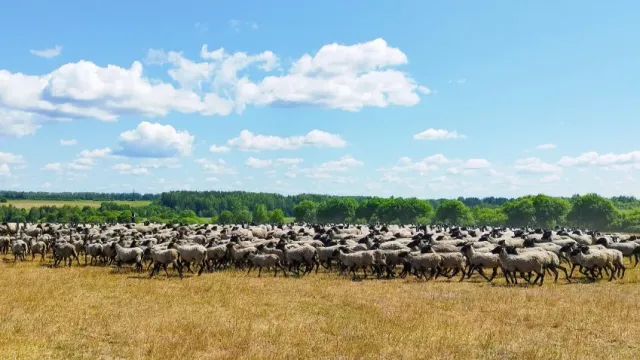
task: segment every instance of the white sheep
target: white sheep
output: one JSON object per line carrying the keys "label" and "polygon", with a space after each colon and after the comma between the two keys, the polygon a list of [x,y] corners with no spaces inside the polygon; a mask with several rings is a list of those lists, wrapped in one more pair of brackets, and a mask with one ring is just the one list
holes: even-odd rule
{"label": "white sheep", "polygon": [[515,255],[508,254],[504,246],[499,245],[490,252],[499,255],[501,266],[507,282],[508,284],[510,281],[510,277],[514,284],[517,284],[516,272],[524,273],[535,272],[537,276],[532,284],[534,284],[540,279],[540,286],[542,286],[544,280],[545,270],[543,262],[540,259],[534,252]]}
{"label": "white sheep", "polygon": [[[467,258],[469,262],[469,265],[467,273],[467,278],[470,278],[474,271],[476,271],[489,282],[493,280],[497,274],[497,270],[500,266],[500,260],[498,255],[490,253],[478,252],[476,250],[471,244],[465,244],[460,250]],[[483,270],[485,268],[490,268],[493,270],[491,277],[487,278]]]}
{"label": "white sheep", "polygon": [[263,267],[270,268],[274,268],[274,277],[278,276],[277,275],[278,269],[281,269],[287,278],[287,273],[282,265],[278,256],[274,254],[264,254],[247,253],[247,259],[249,262],[249,269],[247,273],[248,275],[254,267],[259,267],[259,273],[258,277],[261,277],[261,274]]}

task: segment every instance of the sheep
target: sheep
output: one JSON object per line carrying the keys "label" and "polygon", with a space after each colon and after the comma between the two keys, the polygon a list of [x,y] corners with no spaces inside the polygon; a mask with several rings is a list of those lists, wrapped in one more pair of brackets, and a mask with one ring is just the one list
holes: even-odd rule
{"label": "sheep", "polygon": [[605,238],[601,237],[602,238],[597,239],[595,243],[603,246],[610,249],[614,249],[620,251],[624,257],[629,257],[630,264],[632,257],[635,259],[634,269],[638,264],[640,256],[640,245],[634,242],[616,243],[612,242]]}
{"label": "sheep", "polygon": [[590,272],[592,281],[596,281],[597,275],[595,274],[595,270],[601,271],[604,267],[610,271],[609,281],[613,280],[614,273],[614,269],[612,265],[611,261],[607,254],[600,252],[590,252],[588,247],[582,246],[571,252],[571,255],[575,257],[582,267],[586,268]]}
{"label": "sheep", "polygon": [[356,277],[356,269],[363,269],[364,278],[367,278],[366,267],[373,267],[377,269],[378,277],[381,277],[380,267],[386,265],[384,253],[379,250],[365,251],[351,253],[347,253],[347,248],[341,247],[334,251],[334,256],[337,256],[341,263],[343,268],[340,273],[341,276],[347,269],[351,270],[354,280]]}
{"label": "sheep", "polygon": [[[439,270],[440,265],[442,261],[442,257],[437,253],[411,253],[406,251],[398,255],[404,259],[405,267],[399,277],[404,278],[409,271],[413,270],[414,274],[420,279],[423,275],[427,281],[435,276]],[[429,277],[425,276],[428,269],[431,273]]]}
{"label": "sheep", "polygon": [[[477,252],[471,244],[465,244],[460,250],[462,254],[466,255],[469,262],[469,265],[467,273],[467,278],[470,278],[473,272],[476,271],[489,282],[493,280],[497,274],[497,270],[500,266],[500,260],[498,255],[490,253]],[[491,277],[488,279],[484,273],[483,268],[491,268],[493,271]]]}
{"label": "sheep", "polygon": [[[543,264],[544,268],[555,276],[554,278],[554,282],[557,281],[558,275],[557,269],[562,270],[565,274],[566,280],[570,282],[569,276],[566,269],[560,265],[560,261],[558,256],[554,252],[543,250],[545,249],[535,248],[541,250],[529,252],[534,256],[538,257]],[[534,250],[531,248],[525,248],[516,250],[516,247],[506,247],[508,253],[512,255],[517,255],[524,250]]]}
{"label": "sheep", "polygon": [[259,268],[259,272],[258,277],[261,277],[261,273],[264,266],[268,269],[274,267],[274,277],[276,277],[278,269],[281,269],[286,277],[287,277],[286,271],[282,265],[278,256],[274,254],[263,254],[247,253],[246,256],[247,260],[249,260],[249,269],[247,273],[248,274],[250,273],[254,266]]}
{"label": "sheep", "polygon": [[534,284],[540,279],[540,286],[543,286],[545,271],[543,262],[540,259],[535,253],[528,253],[516,255],[508,254],[506,249],[503,245],[499,245],[490,252],[499,256],[502,270],[508,284],[510,281],[509,275],[514,284],[517,284],[517,280],[515,274],[516,272],[527,273],[532,271],[536,273],[537,276],[532,284]]}
{"label": "sheep", "polygon": [[28,251],[27,243],[21,240],[16,240],[12,243],[11,247],[12,253],[14,256],[14,262],[15,262],[19,259],[22,261],[26,260],[25,259],[25,255]]}
{"label": "sheep", "polygon": [[284,257],[289,266],[290,272],[296,266],[296,275],[300,275],[298,267],[304,263],[307,267],[304,272],[303,275],[310,273],[313,269],[313,267],[319,268],[319,263],[317,259],[317,250],[313,247],[308,245],[304,245],[298,248],[288,249],[286,247],[286,243],[282,240],[276,245],[276,249],[283,251]]}
{"label": "sheep", "polygon": [[30,250],[32,257],[32,262],[35,258],[35,254],[40,254],[41,258],[41,261],[44,261],[47,248],[46,244],[42,241],[38,241],[34,239],[31,239],[30,244]]}
{"label": "sheep", "polygon": [[10,247],[11,241],[9,237],[7,236],[4,236],[0,237],[0,253],[4,254],[8,254],[7,253]]}
{"label": "sheep", "polygon": [[71,266],[74,258],[76,259],[78,266],[80,265],[77,252],[76,251],[75,246],[69,243],[65,242],[54,242],[52,246],[52,250],[54,259],[54,267],[58,265],[62,261],[67,262],[65,261],[69,260],[68,266]]}
{"label": "sheep", "polygon": [[123,263],[131,263],[135,264],[136,270],[142,272],[143,267],[142,264],[142,256],[143,250],[137,247],[129,248],[123,247],[118,243],[113,242],[111,246],[116,252],[116,264],[118,271],[120,271]]}
{"label": "sheep", "polygon": [[[436,276],[436,277],[441,274],[449,278],[455,276],[458,272],[462,271],[462,275],[459,281],[463,280],[466,273],[465,264],[466,260],[463,254],[459,252],[445,252],[443,253],[438,253],[441,258],[440,270]],[[436,253],[430,244],[421,249],[421,253]],[[449,270],[453,270],[453,274],[449,275],[444,274]]]}
{"label": "sheep", "polygon": [[171,248],[163,249],[159,249],[155,247],[149,247],[144,251],[147,252],[152,259],[154,267],[150,274],[149,278],[150,278],[159,271],[160,267],[164,268],[167,278],[169,277],[167,269],[168,265],[172,264],[174,268],[178,271],[180,279],[183,279],[182,267],[180,263],[180,253],[175,249]]}
{"label": "sheep", "polygon": [[250,247],[242,248],[236,243],[231,242],[226,245],[228,254],[230,258],[235,264],[236,268],[242,268],[246,258],[246,254],[251,252],[255,253],[258,250],[254,247]]}
{"label": "sheep", "polygon": [[207,259],[207,249],[203,246],[198,244],[188,245],[178,245],[172,244],[167,248],[175,247],[179,252],[181,256],[184,265],[186,265],[188,271],[193,273],[190,268],[190,263],[193,262],[201,266],[198,272],[198,276],[200,276],[204,270],[206,265]]}
{"label": "sheep", "polygon": [[87,257],[89,256],[91,257],[90,261],[90,265],[92,265],[95,261],[97,264],[97,261],[102,255],[103,248],[101,243],[92,243],[90,244],[85,245],[85,251],[84,258],[85,266],[87,263]]}

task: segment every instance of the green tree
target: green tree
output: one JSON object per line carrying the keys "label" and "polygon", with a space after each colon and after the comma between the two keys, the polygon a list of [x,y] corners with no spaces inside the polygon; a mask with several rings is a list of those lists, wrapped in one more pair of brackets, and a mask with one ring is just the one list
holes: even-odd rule
{"label": "green tree", "polygon": [[254,222],[259,224],[263,224],[268,222],[269,216],[266,206],[263,204],[259,204],[257,205],[256,205],[253,211],[253,220]]}
{"label": "green tree", "polygon": [[314,202],[309,200],[305,200],[296,205],[293,209],[295,216],[296,221],[299,222],[312,223],[316,221],[317,204]]}
{"label": "green tree", "polygon": [[537,225],[547,228],[552,228],[556,225],[564,222],[566,216],[571,209],[571,205],[568,200],[550,197],[542,194],[539,194],[532,199],[535,210],[535,217]]}
{"label": "green tree", "polygon": [[270,223],[280,224],[285,222],[285,216],[282,210],[278,209],[273,209],[269,214],[269,219]]}
{"label": "green tree", "polygon": [[614,223],[614,221],[618,215],[618,212],[613,205],[612,201],[596,194],[587,194],[583,196],[578,196],[573,199],[572,210],[567,214],[567,219],[580,227],[584,227],[595,230],[604,230]]}
{"label": "green tree", "polygon": [[358,205],[356,201],[352,198],[339,198],[335,197],[323,202],[318,206],[317,213],[318,221],[335,223],[348,222],[354,217],[356,209]]}
{"label": "green tree", "polygon": [[229,224],[233,223],[234,217],[233,213],[231,211],[226,210],[222,212],[221,212],[218,218],[218,223],[223,224]]}
{"label": "green tree", "polygon": [[459,225],[463,225],[470,224],[473,220],[470,211],[466,205],[458,200],[445,200],[440,203],[435,212],[435,218],[438,222]]}
{"label": "green tree", "polygon": [[247,210],[239,210],[233,214],[233,218],[234,222],[239,224],[242,223],[250,223],[252,220],[252,213]]}
{"label": "green tree", "polygon": [[503,205],[502,211],[507,217],[507,224],[511,226],[532,226],[535,222],[536,210],[531,197],[523,197],[508,202]]}
{"label": "green tree", "polygon": [[505,225],[507,222],[507,217],[500,209],[496,208],[490,208],[477,206],[472,209],[472,213],[476,223],[479,225],[487,225],[492,226]]}

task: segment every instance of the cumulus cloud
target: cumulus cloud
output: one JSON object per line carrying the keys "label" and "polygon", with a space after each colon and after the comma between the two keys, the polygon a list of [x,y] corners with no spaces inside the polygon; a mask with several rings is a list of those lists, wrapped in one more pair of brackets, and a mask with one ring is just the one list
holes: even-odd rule
{"label": "cumulus cloud", "polygon": [[536,148],[540,150],[546,150],[555,149],[556,147],[556,145],[554,144],[549,143],[545,144],[542,144],[537,146]]}
{"label": "cumulus cloud", "polygon": [[181,168],[182,166],[177,158],[150,158],[141,160],[138,166],[145,168],[158,169],[163,168],[174,169]]}
{"label": "cumulus cloud", "polygon": [[[43,123],[48,122],[45,118],[36,114],[24,111],[4,109],[0,106],[0,138],[5,137],[11,137],[20,138],[25,136],[32,135],[40,128]],[[1,95],[0,97],[0,103],[1,105]]]}
{"label": "cumulus cloud", "polygon": [[534,157],[529,157],[531,158],[519,159],[517,160],[514,166],[517,171],[524,173],[558,173],[563,171],[559,166],[552,164],[547,163],[538,158]]}
{"label": "cumulus cloud", "polygon": [[339,135],[333,134],[319,130],[313,130],[306,134],[301,136],[283,137],[268,135],[255,135],[248,130],[242,130],[239,136],[228,141],[228,145],[243,151],[259,151],[282,150],[293,150],[305,147],[318,147],[341,148],[347,145],[346,141],[342,139]]}
{"label": "cumulus cloud", "polygon": [[563,156],[556,164],[563,167],[580,166],[599,166],[603,167],[627,164],[633,164],[640,163],[640,151],[632,151],[632,152],[617,154],[613,153],[599,154],[596,152],[587,152],[575,157]]}
{"label": "cumulus cloud", "polygon": [[[133,61],[127,64],[110,64],[102,66],[86,60],[65,64],[47,74],[30,74],[0,70],[0,108],[24,113],[13,114],[10,122],[0,116],[3,127],[0,131],[16,136],[34,133],[40,124],[52,120],[94,119],[113,122],[123,115],[164,116],[171,112],[225,116],[233,112],[242,113],[247,106],[310,106],[353,111],[358,111],[365,107],[412,106],[420,102],[420,94],[430,94],[429,89],[419,84],[405,72],[396,68],[408,63],[407,55],[380,38],[356,44],[330,44],[322,46],[313,54],[305,54],[294,60],[289,68],[281,69],[278,56],[269,50],[254,54],[242,52],[231,53],[222,48],[210,51],[206,45],[202,46],[199,60],[187,59],[181,51],[149,50],[144,62],[150,66],[166,66],[169,82],[151,78],[144,72],[143,61]],[[278,68],[281,72],[271,73]]]}
{"label": "cumulus cloud", "polygon": [[218,146],[214,144],[209,147],[209,151],[213,153],[225,153],[230,151],[230,148],[229,148],[225,146]]}
{"label": "cumulus cloud", "polygon": [[157,123],[141,122],[136,129],[123,132],[119,137],[119,148],[115,154],[130,157],[164,158],[191,155],[194,137],[186,131],[178,131],[170,125],[162,125]]}
{"label": "cumulus cloud", "polygon": [[251,157],[249,157],[244,164],[250,167],[257,168],[262,168],[270,166],[273,162],[270,160],[263,160]]}
{"label": "cumulus cloud", "polygon": [[21,155],[17,155],[12,153],[6,152],[0,152],[0,164],[19,164],[24,163],[24,159]]}
{"label": "cumulus cloud", "polygon": [[58,172],[62,171],[62,164],[58,162],[54,163],[49,163],[45,165],[41,170]]}
{"label": "cumulus cloud", "polygon": [[557,182],[561,180],[561,178],[559,174],[550,174],[541,178],[540,181],[542,183],[552,183]]}
{"label": "cumulus cloud", "polygon": [[62,51],[62,46],[58,45],[55,46],[55,47],[47,49],[39,50],[30,49],[30,53],[36,56],[46,58],[52,58],[56,57],[60,55]]}
{"label": "cumulus cloud", "polygon": [[221,175],[233,175],[237,173],[236,169],[226,167],[225,162],[220,159],[216,162],[208,159],[200,158],[195,161],[202,166],[203,171],[214,174]]}
{"label": "cumulus cloud", "polygon": [[113,166],[113,169],[118,171],[120,174],[135,175],[148,175],[149,173],[148,169],[147,168],[139,167],[135,167],[129,164],[121,163],[120,163]]}
{"label": "cumulus cloud", "polygon": [[61,139],[60,141],[60,145],[65,146],[72,146],[77,144],[77,140],[75,139],[71,139],[67,140]]}
{"label": "cumulus cloud", "polygon": [[435,129],[431,128],[412,136],[416,140],[431,140],[429,141],[438,140],[447,140],[462,139],[466,139],[466,135],[459,134],[455,131],[450,131],[442,129]]}

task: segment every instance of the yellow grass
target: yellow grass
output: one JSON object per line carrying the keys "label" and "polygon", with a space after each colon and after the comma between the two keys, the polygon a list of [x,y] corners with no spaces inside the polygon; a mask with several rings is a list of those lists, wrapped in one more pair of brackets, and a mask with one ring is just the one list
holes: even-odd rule
{"label": "yellow grass", "polygon": [[5,260],[0,266],[0,359],[255,359],[259,358],[368,359],[634,359],[640,352],[639,270],[630,270],[622,281],[592,283],[549,283],[541,287],[506,287],[501,278],[495,286],[478,281],[460,283],[441,280],[426,283],[412,279],[387,281],[369,280],[354,282],[334,274],[321,274],[301,278],[272,278],[270,273],[260,278],[233,270],[195,277],[165,279],[164,274],[153,280],[129,271],[118,274],[106,267],[75,267],[50,269],[37,261],[14,264]]}
{"label": "yellow grass", "polygon": [[[0,204],[1,205],[6,205],[10,204],[18,208],[24,208],[29,209],[33,207],[48,206],[55,206],[60,207],[66,205],[83,207],[88,206],[97,208],[100,207],[101,203],[106,201],[77,200],[61,201],[63,200],[8,200],[6,204],[4,203]],[[148,205],[151,201],[112,201],[121,204],[135,206],[143,206]]]}

